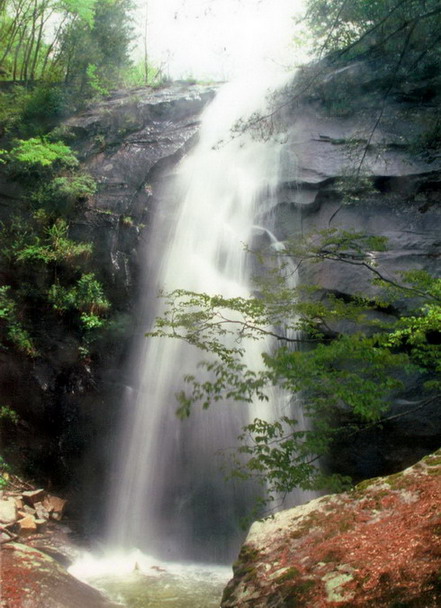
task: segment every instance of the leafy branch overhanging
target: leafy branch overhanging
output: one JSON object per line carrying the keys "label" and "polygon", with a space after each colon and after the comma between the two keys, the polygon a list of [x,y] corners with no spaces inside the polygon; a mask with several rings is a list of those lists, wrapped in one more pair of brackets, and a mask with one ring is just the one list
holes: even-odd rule
{"label": "leafy branch overhanging", "polygon": [[[258,479],[270,489],[270,498],[296,488],[342,488],[349,479],[321,470],[320,460],[331,452],[333,445],[343,437],[385,424],[438,401],[441,394],[441,280],[421,271],[410,271],[389,277],[379,263],[386,244],[385,238],[329,229],[294,243],[287,243],[283,251],[269,251],[257,254],[269,272],[256,280],[255,294],[247,298],[235,298],[178,290],[164,296],[165,310],[148,336],[184,340],[209,356],[199,364],[199,372],[185,378],[188,389],[178,393],[178,416],[188,417],[196,403],[206,408],[220,401],[251,403],[270,401],[274,387],[302,400],[304,411],[309,423],[305,428],[300,426],[290,410],[284,411],[275,419],[257,418],[243,429],[241,447],[234,452],[232,476]],[[340,264],[356,265],[361,272],[360,280],[364,285],[364,294],[340,294],[307,285],[295,285],[298,271],[308,274],[318,268],[325,272]],[[409,373],[421,375],[422,397],[400,413],[390,413],[391,398],[404,389]],[[262,367],[253,370],[246,364],[245,353],[248,341],[260,341],[262,345]],[[342,426],[338,423],[343,413],[350,422]]]}

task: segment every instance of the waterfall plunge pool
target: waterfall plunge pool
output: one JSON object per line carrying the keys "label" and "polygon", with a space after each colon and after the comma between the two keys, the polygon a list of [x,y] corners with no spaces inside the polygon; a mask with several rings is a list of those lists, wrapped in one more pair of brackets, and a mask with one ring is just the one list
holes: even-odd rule
{"label": "waterfall plunge pool", "polygon": [[135,550],[129,553],[110,553],[102,557],[85,554],[76,561],[68,570],[72,575],[102,592],[110,600],[128,608],[219,608],[223,590],[232,575],[231,567],[206,564],[199,564],[163,562]]}

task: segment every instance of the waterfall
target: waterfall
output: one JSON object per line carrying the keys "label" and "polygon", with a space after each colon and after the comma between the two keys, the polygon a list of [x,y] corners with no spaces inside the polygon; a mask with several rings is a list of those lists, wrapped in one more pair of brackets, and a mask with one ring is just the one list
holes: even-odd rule
{"label": "waterfall", "polygon": [[[136,547],[165,559],[187,559],[219,562],[232,559],[241,539],[239,521],[245,514],[253,498],[241,483],[225,482],[220,466],[224,450],[236,445],[241,428],[250,421],[250,408],[242,404],[216,404],[206,411],[194,411],[188,420],[180,421],[175,414],[177,404],[174,396],[182,384],[184,375],[195,371],[202,354],[193,347],[174,339],[144,338],[141,332],[132,388],[127,399],[124,427],[113,484],[114,488],[109,519],[109,543],[119,547]],[[157,210],[146,255],[155,268],[146,282],[146,316],[150,321],[161,312],[161,301],[155,297],[159,288],[169,292],[177,288],[227,296],[249,296],[251,289],[250,265],[245,245],[251,243],[255,232],[271,234],[270,210],[274,207],[278,178],[280,144],[277,138],[254,138],[249,131],[233,134],[232,129],[239,119],[245,120],[258,111],[265,111],[269,93],[282,82],[270,83],[260,73],[258,78],[225,85],[203,115],[199,142],[191,154],[182,161],[167,198],[172,200],[172,207]],[[252,365],[260,365],[262,344],[250,341],[247,356]],[[277,408],[281,402],[276,395],[265,408]],[[266,411],[266,416],[272,418],[276,412]]]}

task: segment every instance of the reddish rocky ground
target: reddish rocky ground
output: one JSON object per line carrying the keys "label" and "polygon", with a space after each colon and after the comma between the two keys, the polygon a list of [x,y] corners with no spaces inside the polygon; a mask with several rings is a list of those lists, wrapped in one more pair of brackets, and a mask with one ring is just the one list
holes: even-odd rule
{"label": "reddish rocky ground", "polygon": [[34,487],[15,477],[7,477],[8,485],[0,494],[0,608],[111,608],[115,605],[107,601],[99,592],[71,576],[65,569],[75,549],[69,539],[69,529],[58,522],[62,517],[66,501],[43,490]]}
{"label": "reddish rocky ground", "polygon": [[373,608],[441,608],[441,449],[402,473],[361,483],[350,493],[322,497],[304,506],[279,513],[272,519],[254,524],[234,568],[234,576],[224,592],[222,608],[352,608],[369,606]]}
{"label": "reddish rocky ground", "polygon": [[79,581],[70,575],[51,557],[32,547],[14,542],[2,545],[1,562],[1,581],[0,604],[1,608],[110,608],[114,605],[109,602],[97,591]]}

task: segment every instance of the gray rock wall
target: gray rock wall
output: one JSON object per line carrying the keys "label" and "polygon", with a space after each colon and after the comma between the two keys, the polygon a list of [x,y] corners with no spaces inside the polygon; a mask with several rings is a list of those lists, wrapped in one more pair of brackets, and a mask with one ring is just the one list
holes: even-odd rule
{"label": "gray rock wall", "polygon": [[[375,80],[375,74],[369,66],[357,64],[348,69],[322,75],[309,99],[300,98],[291,108],[284,119],[289,126],[281,157],[281,180],[276,218],[276,231],[280,239],[291,239],[330,228],[359,231],[386,237],[388,241],[388,251],[373,254],[378,270],[387,278],[396,279],[403,270],[423,269],[439,277],[441,249],[441,159],[436,149],[423,148],[421,142],[427,140],[426,125],[433,110],[432,101],[424,101],[425,83],[420,83],[409,102],[393,91],[385,97],[384,89]],[[338,444],[331,456],[330,466],[359,480],[370,476],[390,473],[412,464],[421,456],[439,447],[441,440],[441,409],[437,403],[413,413],[402,415],[421,399],[421,377],[409,377],[405,391],[396,395],[390,414],[402,416],[381,428],[365,434],[356,445]],[[303,265],[300,270],[300,281],[314,284],[348,299],[357,294],[368,295],[375,292],[371,275],[365,268],[327,261],[319,264]],[[336,87],[340,98],[346,98],[344,109],[335,106]],[[295,87],[289,92],[294,100]]]}

